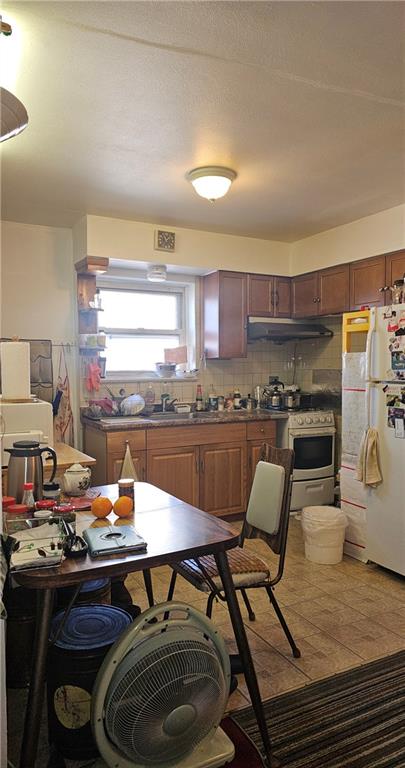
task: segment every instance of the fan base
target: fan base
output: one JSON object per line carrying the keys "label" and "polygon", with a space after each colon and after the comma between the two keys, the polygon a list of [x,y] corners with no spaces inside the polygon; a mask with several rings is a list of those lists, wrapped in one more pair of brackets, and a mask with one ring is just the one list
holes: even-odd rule
{"label": "fan base", "polygon": [[173,768],[219,768],[232,760],[235,754],[235,749],[232,742],[222,729],[218,727],[214,734],[208,736],[190,753],[179,762],[173,763]]}

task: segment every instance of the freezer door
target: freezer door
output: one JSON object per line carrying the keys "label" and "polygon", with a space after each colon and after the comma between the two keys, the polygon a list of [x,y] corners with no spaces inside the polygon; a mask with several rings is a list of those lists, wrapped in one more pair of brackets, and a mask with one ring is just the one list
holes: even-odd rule
{"label": "freezer door", "polygon": [[[383,480],[377,488],[367,490],[367,553],[370,560],[397,573],[405,576],[405,440],[395,436],[397,432],[393,426],[388,426],[388,419],[392,420],[393,414],[388,412],[391,407],[387,403],[387,391],[394,393],[388,397],[401,397],[401,386],[391,384],[384,393],[382,384],[370,387],[371,409],[371,425],[377,429],[379,436],[380,464]],[[396,409],[398,414],[401,409]]]}
{"label": "freezer door", "polygon": [[[367,350],[366,348],[368,378],[375,381],[392,381],[405,380],[405,335],[395,336],[396,327],[405,329],[405,304],[400,304],[387,307],[374,308],[370,310],[370,329],[367,340]],[[395,313],[391,318],[387,316],[390,312]]]}

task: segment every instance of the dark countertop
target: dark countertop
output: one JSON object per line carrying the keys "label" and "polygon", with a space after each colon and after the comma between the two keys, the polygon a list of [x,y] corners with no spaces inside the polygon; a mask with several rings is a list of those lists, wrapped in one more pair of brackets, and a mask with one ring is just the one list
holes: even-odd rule
{"label": "dark countertop", "polygon": [[244,422],[250,422],[274,420],[284,420],[288,418],[288,413],[283,411],[254,410],[250,412],[244,411],[204,412],[198,415],[188,414],[180,418],[173,412],[173,418],[166,416],[160,419],[155,415],[152,419],[145,416],[138,416],[102,417],[98,419],[92,419],[82,414],[81,419],[82,423],[102,431],[115,431],[145,429],[168,427],[186,427],[205,424],[226,424]]}

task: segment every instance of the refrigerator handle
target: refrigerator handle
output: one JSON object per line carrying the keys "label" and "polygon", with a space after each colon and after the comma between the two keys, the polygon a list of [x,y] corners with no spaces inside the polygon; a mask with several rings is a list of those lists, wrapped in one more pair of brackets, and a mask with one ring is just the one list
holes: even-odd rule
{"label": "refrigerator handle", "polygon": [[369,321],[369,329],[367,334],[366,347],[366,358],[365,375],[366,381],[370,381],[371,362],[371,358],[373,338],[375,333],[375,310],[372,309],[370,312]]}
{"label": "refrigerator handle", "polygon": [[368,381],[366,382],[365,399],[365,428],[367,431],[370,427],[371,419],[371,390],[372,384]]}

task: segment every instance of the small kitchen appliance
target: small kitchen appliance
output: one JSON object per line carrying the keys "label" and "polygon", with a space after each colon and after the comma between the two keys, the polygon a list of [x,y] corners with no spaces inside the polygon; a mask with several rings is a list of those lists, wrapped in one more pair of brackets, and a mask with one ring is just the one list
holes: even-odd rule
{"label": "small kitchen appliance", "polygon": [[31,440],[15,441],[12,448],[5,449],[10,456],[7,475],[7,483],[8,495],[13,496],[18,504],[22,501],[23,487],[24,483],[33,483],[34,496],[36,500],[41,500],[43,496],[43,473],[42,454],[45,453],[53,459],[53,467],[50,482],[53,482],[57,467],[57,459],[55,451],[49,447],[40,447],[39,442]]}
{"label": "small kitchen appliance", "polygon": [[6,402],[0,396],[0,412],[3,436],[2,444],[1,461],[3,467],[8,466],[10,455],[5,449],[11,448],[16,441],[33,440],[48,446],[54,446],[52,405],[35,397],[31,397],[31,401],[18,403]]}

